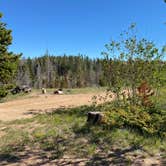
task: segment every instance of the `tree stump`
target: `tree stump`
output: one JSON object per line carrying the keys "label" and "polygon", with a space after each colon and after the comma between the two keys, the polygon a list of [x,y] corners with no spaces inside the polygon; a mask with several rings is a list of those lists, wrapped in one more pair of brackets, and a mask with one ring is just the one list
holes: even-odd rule
{"label": "tree stump", "polygon": [[87,121],[88,123],[95,124],[100,124],[104,122],[104,114],[100,112],[89,112],[88,114]]}
{"label": "tree stump", "polygon": [[42,88],[42,94],[46,94],[46,92],[47,92],[45,88]]}
{"label": "tree stump", "polygon": [[55,90],[54,93],[55,94],[63,94],[63,90],[61,89],[57,89],[59,90]]}

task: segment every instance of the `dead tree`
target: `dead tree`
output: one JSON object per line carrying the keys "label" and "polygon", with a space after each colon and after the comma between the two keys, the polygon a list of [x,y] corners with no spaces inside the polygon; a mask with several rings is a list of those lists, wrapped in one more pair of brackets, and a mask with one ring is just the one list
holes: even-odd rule
{"label": "dead tree", "polygon": [[148,84],[146,81],[142,82],[141,84],[137,89],[139,98],[141,99],[141,102],[143,106],[151,106],[152,104],[152,103],[149,97],[154,95],[154,91],[153,90]]}

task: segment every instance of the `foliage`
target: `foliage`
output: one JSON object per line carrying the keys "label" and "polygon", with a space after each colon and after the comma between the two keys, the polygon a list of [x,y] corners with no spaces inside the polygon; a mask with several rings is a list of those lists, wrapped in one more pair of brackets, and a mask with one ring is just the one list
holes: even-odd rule
{"label": "foliage", "polygon": [[143,38],[142,39],[136,36],[135,24],[132,24],[127,31],[120,35],[121,39],[118,41],[112,41],[108,44],[106,44],[107,51],[101,53],[105,56],[104,66],[104,70],[107,76],[109,84],[110,90],[116,94],[117,100],[120,100],[121,93],[123,89],[129,92],[127,96],[126,96],[131,105],[135,105],[138,104],[137,87],[144,81],[145,81],[156,90],[156,96],[158,91],[158,90],[165,82],[163,76],[166,70],[163,68],[165,67],[163,59],[165,55],[165,47],[161,51],[156,47],[154,43]]}
{"label": "foliage", "polygon": [[161,106],[160,99],[164,96],[159,96],[161,88],[165,85],[166,81],[165,77],[166,71],[164,57],[166,52],[164,47],[160,50],[156,47],[154,43],[145,39],[136,36],[136,31],[135,24],[132,24],[127,31],[122,34],[120,41],[112,41],[106,45],[107,52],[102,52],[105,58],[104,65],[104,71],[107,76],[109,84],[109,88],[115,95],[115,101],[110,104],[106,106],[101,107],[105,113],[106,117],[106,126],[112,128],[128,128],[133,129],[144,135],[166,137],[166,130],[165,126],[166,122],[166,111]]}
{"label": "foliage", "polygon": [[[59,88],[57,87],[65,88],[77,88],[93,86],[106,86],[111,80],[113,84],[117,84],[116,83],[115,79],[111,79],[116,76],[114,73],[113,68],[111,73],[108,71],[106,74],[106,60],[100,59],[91,59],[85,56],[80,55],[78,56],[58,56],[46,54],[42,57],[34,58],[22,59],[19,64],[18,74],[16,79],[18,85],[30,85],[31,87],[38,88],[44,87],[47,88]],[[112,60],[111,64],[115,70],[116,68],[122,72],[127,68],[128,64],[123,63],[123,69],[121,62]],[[165,80],[164,71],[159,73],[161,73],[163,81]],[[163,62],[163,67],[166,67],[165,63]]]}
{"label": "foliage", "polygon": [[19,64],[19,67],[17,77],[17,84],[27,84],[35,88],[39,88],[43,87],[48,88],[77,88],[93,86],[104,86],[107,84],[103,80],[102,60],[100,59],[91,59],[86,56],[81,55],[75,56],[72,55],[68,56],[65,55],[61,56],[50,55],[47,51],[42,57],[34,58],[22,59]]}
{"label": "foliage", "polygon": [[6,96],[7,94],[7,92],[4,88],[0,87],[0,98],[2,98]]}
{"label": "foliage", "polygon": [[166,115],[165,111],[159,111],[158,112],[159,108],[151,107],[143,107],[139,106],[117,107],[112,103],[110,106],[105,109],[104,110],[106,117],[106,126],[110,128],[128,128],[133,129],[146,136],[146,135],[151,136],[156,136],[165,137],[166,135],[166,129],[164,125],[165,125],[166,121]]}
{"label": "foliage", "polygon": [[[18,61],[20,55],[16,55],[11,52],[8,52],[8,47],[11,43],[12,41],[11,30],[6,29],[6,24],[0,21],[0,98],[6,96],[7,94],[7,90],[9,86],[8,85],[13,82],[13,79],[16,73]],[[2,18],[2,14],[0,14],[0,19]]]}
{"label": "foliage", "polygon": [[[47,162],[58,158],[62,158],[68,156],[74,158],[80,158],[84,159],[85,157],[88,165],[92,158],[96,156],[110,156],[111,158],[110,164],[118,164],[121,162],[122,164],[126,163],[127,155],[132,156],[143,157],[143,155],[148,156],[150,155],[165,154],[166,150],[166,143],[159,138],[154,136],[150,136],[142,135],[133,128],[131,124],[132,121],[137,122],[137,118],[141,115],[144,117],[140,109],[139,111],[139,115],[134,115],[134,113],[128,113],[122,110],[118,110],[112,105],[113,110],[109,112],[111,118],[116,120],[115,122],[119,124],[109,128],[102,126],[97,125],[95,126],[91,126],[86,123],[87,112],[95,110],[95,108],[91,106],[86,106],[68,109],[63,109],[55,110],[55,112],[44,114],[38,115],[32,118],[28,119],[23,119],[5,123],[1,122],[0,125],[1,128],[5,128],[0,139],[0,156],[4,156],[5,153],[7,160],[10,156],[14,156],[22,160],[22,154],[30,154],[30,153],[34,155],[39,154],[39,159],[46,160]],[[128,125],[123,127],[118,118],[124,119],[123,116],[127,116],[127,113],[131,122]],[[105,105],[105,112],[110,106]],[[120,154],[124,154],[123,159]],[[99,110],[102,111],[101,108],[99,105]],[[96,158],[95,158],[93,162],[96,162]],[[138,109],[137,107],[132,109]],[[122,153],[126,151],[126,154]],[[137,153],[139,150],[139,154]]]}
{"label": "foliage", "polygon": [[152,136],[159,137],[165,139],[166,137],[166,112],[165,97],[166,93],[165,88],[160,88],[160,93],[157,99],[159,101],[156,103],[154,102],[155,98],[154,96],[151,96],[151,92],[148,86],[148,94],[146,91],[147,89],[145,87],[146,84],[142,84],[145,89],[142,89],[144,90],[138,89],[142,92],[140,97],[141,98],[136,101],[140,101],[135,105],[131,105],[129,101],[124,101],[122,97],[119,101],[115,100],[111,101],[107,100],[109,95],[106,95],[106,98],[104,97],[101,99],[106,102],[104,104],[100,104],[100,96],[95,96],[93,97],[94,101],[93,102],[95,109],[95,111],[102,111],[105,116],[103,117],[105,117],[104,121],[105,121],[104,127],[108,129],[113,129],[117,128],[122,129],[131,129],[135,132],[147,137]]}

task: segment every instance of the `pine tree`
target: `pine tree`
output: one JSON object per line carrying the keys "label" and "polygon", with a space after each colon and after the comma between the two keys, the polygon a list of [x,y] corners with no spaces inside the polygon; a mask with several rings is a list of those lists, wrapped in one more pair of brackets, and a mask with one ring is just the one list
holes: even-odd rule
{"label": "pine tree", "polygon": [[7,94],[7,90],[9,89],[11,84],[13,83],[13,79],[16,73],[17,69],[18,62],[20,55],[16,55],[11,52],[8,52],[8,46],[11,45],[12,41],[11,30],[6,29],[6,24],[2,22],[1,21],[2,15],[0,12],[0,98],[5,97]]}

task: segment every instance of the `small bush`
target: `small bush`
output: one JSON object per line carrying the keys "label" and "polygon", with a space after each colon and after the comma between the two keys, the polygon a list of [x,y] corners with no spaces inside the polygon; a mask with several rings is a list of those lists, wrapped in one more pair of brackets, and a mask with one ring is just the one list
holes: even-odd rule
{"label": "small bush", "polygon": [[5,89],[2,87],[0,87],[0,99],[4,97],[8,94],[6,90],[7,89]]}
{"label": "small bush", "polygon": [[115,107],[112,103],[112,106],[107,107],[106,111],[104,108],[104,112],[106,116],[106,125],[110,127],[111,128],[130,128],[141,133],[141,134],[148,135],[150,136],[155,135],[163,137],[166,135],[166,119],[164,113],[166,111],[162,111],[157,108],[153,107],[148,108],[146,107],[139,106],[121,107]]}

